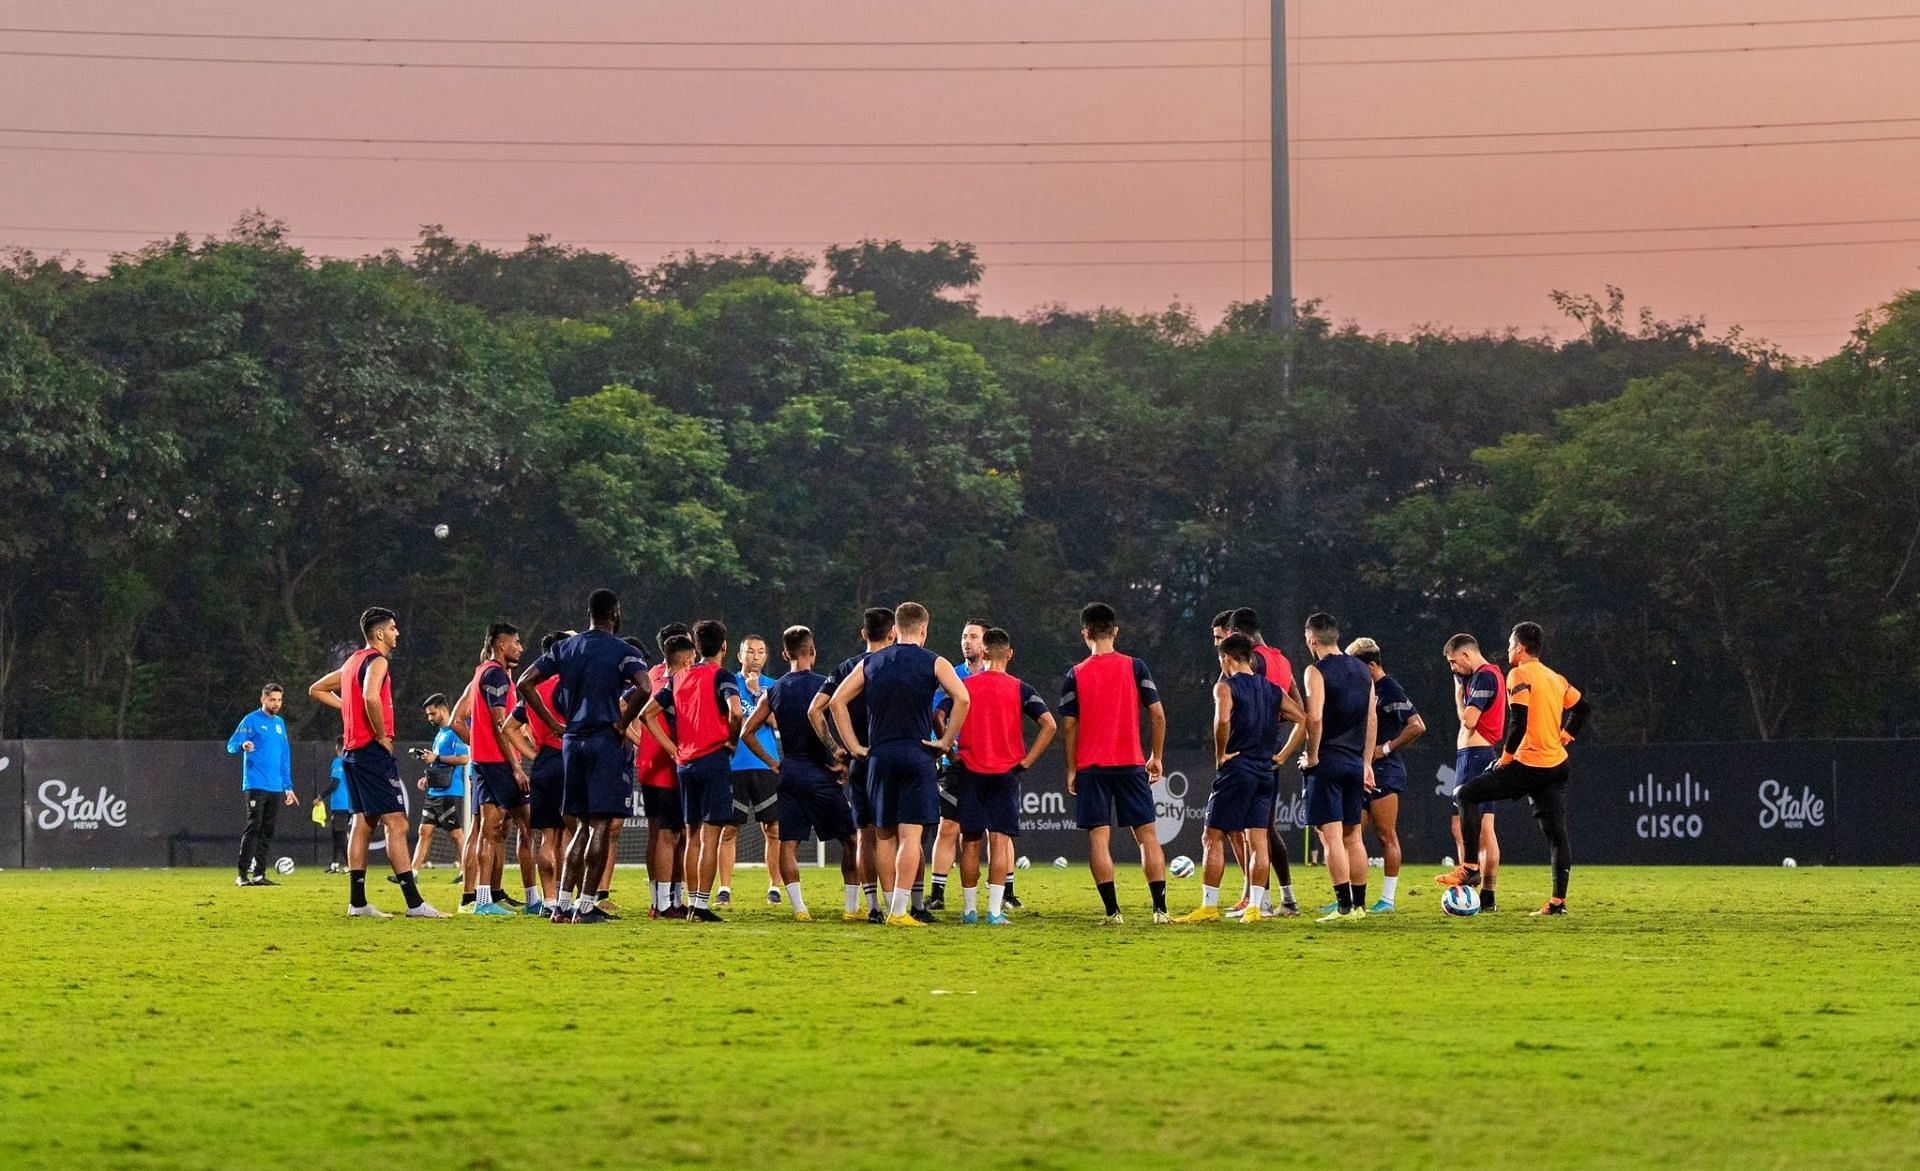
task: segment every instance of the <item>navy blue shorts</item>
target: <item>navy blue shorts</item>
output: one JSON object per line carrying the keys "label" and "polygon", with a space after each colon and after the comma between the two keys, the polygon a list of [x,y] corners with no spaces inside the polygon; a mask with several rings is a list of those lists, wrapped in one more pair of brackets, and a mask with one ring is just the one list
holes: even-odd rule
{"label": "navy blue shorts", "polygon": [[901,825],[938,825],[940,804],[936,754],[917,741],[900,740],[873,747],[868,758],[869,785],[874,806],[875,825],[893,830]]}
{"label": "navy blue shorts", "polygon": [[376,741],[362,747],[345,752],[342,759],[346,780],[349,805],[353,812],[375,818],[394,813],[404,814],[407,810],[405,794],[394,757]]}
{"label": "navy blue shorts", "polygon": [[650,830],[679,833],[685,830],[685,811],[680,788],[675,786],[641,785],[638,789],[642,799],[642,809]]}
{"label": "navy blue shorts", "polygon": [[1335,822],[1350,826],[1360,824],[1364,792],[1364,766],[1358,756],[1342,754],[1323,754],[1315,768],[1306,774],[1306,800],[1308,825],[1316,827]]}
{"label": "navy blue shorts", "polygon": [[556,829],[564,827],[564,768],[561,750],[549,747],[540,747],[529,769],[531,791],[529,795],[531,829]]}
{"label": "navy blue shorts", "polygon": [[953,777],[959,798],[958,819],[963,835],[971,836],[989,832],[1014,837],[1019,835],[1019,773],[979,774],[958,768]]}
{"label": "navy blue shorts", "polygon": [[866,758],[856,758],[850,765],[848,781],[845,788],[851,814],[859,828],[873,828],[876,824],[873,797],[868,781],[870,771]]}
{"label": "navy blue shorts", "polygon": [[969,774],[956,759],[939,768],[938,789],[941,803],[940,812],[942,820],[958,820],[962,803],[961,790],[968,782]]}
{"label": "navy blue shorts", "polygon": [[1130,829],[1154,823],[1156,814],[1149,780],[1144,766],[1102,766],[1078,769],[1076,778],[1077,800],[1076,823],[1080,829],[1088,830],[1119,825]]}
{"label": "navy blue shorts", "polygon": [[598,818],[628,816],[631,811],[633,782],[627,742],[609,728],[577,736],[568,735],[563,738],[563,810],[567,816]]}
{"label": "navy blue shorts", "polygon": [[732,824],[733,802],[731,751],[721,748],[680,765],[677,772],[682,798],[683,815],[687,825],[705,824],[720,825]]}
{"label": "navy blue shorts", "polygon": [[504,762],[491,763],[477,762],[472,765],[471,775],[476,781],[481,803],[495,805],[505,810],[511,810],[529,802],[531,794],[522,792],[514,778],[512,766]]}
{"label": "navy blue shorts", "polygon": [[741,769],[735,768],[731,782],[732,809],[726,824],[741,828],[749,820],[754,820],[764,826],[778,823],[777,798],[779,779],[775,771],[764,769]]}
{"label": "navy blue shorts", "polygon": [[853,815],[839,782],[831,772],[805,761],[790,759],[782,761],[776,800],[781,841],[804,841],[811,834],[823,842],[848,840],[857,832]]}
{"label": "navy blue shorts", "polygon": [[1497,758],[1497,751],[1489,745],[1457,749],[1455,765],[1455,787],[1484,773],[1494,764]]}
{"label": "navy blue shorts", "polygon": [[1375,800],[1388,796],[1398,796],[1404,793],[1408,775],[1404,761],[1392,755],[1374,763],[1376,789],[1372,792],[1364,794],[1365,803],[1370,804]]}
{"label": "navy blue shorts", "polygon": [[1226,832],[1269,828],[1276,788],[1272,769],[1265,761],[1251,761],[1243,765],[1237,757],[1217,772],[1205,811],[1205,828]]}

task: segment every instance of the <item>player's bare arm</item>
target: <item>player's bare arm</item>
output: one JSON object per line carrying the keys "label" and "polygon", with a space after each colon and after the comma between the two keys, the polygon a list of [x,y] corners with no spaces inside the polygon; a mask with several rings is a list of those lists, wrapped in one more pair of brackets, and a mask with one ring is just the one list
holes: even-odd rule
{"label": "player's bare arm", "polygon": [[778,771],[779,761],[777,757],[769,753],[756,734],[760,729],[769,722],[772,706],[766,703],[762,703],[756,707],[739,732],[739,737],[748,747],[750,752],[766,764],[769,769]]}
{"label": "player's bare arm", "polygon": [[1233,703],[1230,685],[1222,678],[1213,685],[1214,714],[1213,727],[1213,744],[1217,769],[1238,753],[1227,754],[1226,747],[1230,737]]}
{"label": "player's bare arm", "polygon": [[1031,768],[1043,755],[1052,742],[1058,730],[1058,724],[1053,714],[1049,711],[1041,714],[1036,720],[1039,730],[1033,743],[1029,748],[1019,767],[1023,771]]}
{"label": "player's bare arm", "polygon": [[854,729],[848,705],[865,689],[864,662],[857,665],[836,690],[829,702],[829,707],[839,738],[853,757],[863,758],[868,755],[868,750]]}
{"label": "player's bare arm", "polygon": [[936,657],[935,668],[936,679],[950,700],[951,713],[939,738],[923,742],[928,746],[944,754],[949,751],[957,738],[970,710],[970,697],[951,663],[944,657]]}
{"label": "player's bare arm", "polygon": [[341,682],[341,673],[337,668],[310,684],[308,691],[310,698],[337,711],[342,709],[343,705],[340,698]]}

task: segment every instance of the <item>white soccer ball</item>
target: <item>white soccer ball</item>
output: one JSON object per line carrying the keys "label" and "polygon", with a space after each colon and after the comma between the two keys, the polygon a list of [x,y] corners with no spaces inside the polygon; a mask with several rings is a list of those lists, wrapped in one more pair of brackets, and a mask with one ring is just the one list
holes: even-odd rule
{"label": "white soccer ball", "polygon": [[1443,897],[1442,906],[1445,913],[1449,915],[1463,917],[1475,915],[1480,911],[1480,901],[1477,893],[1473,888],[1465,886],[1449,887]]}
{"label": "white soccer ball", "polygon": [[1194,861],[1189,857],[1182,855],[1171,860],[1168,865],[1168,871],[1173,877],[1182,879],[1191,877],[1196,869]]}
{"label": "white soccer ball", "polygon": [[1786,868],[1793,868],[1797,867],[1797,863],[1795,859],[1791,857],[1785,857],[1782,862],[1782,866]]}
{"label": "white soccer ball", "polygon": [[448,537],[450,532],[449,526],[444,523],[439,523],[434,526],[433,533],[437,539],[444,539]]}
{"label": "white soccer ball", "polygon": [[1441,864],[1446,867],[1452,867],[1457,864],[1452,856],[1444,856]]}
{"label": "white soccer ball", "polygon": [[282,875],[288,875],[294,872],[295,868],[295,862],[291,857],[283,856],[276,861],[275,866],[276,872]]}
{"label": "white soccer ball", "polygon": [[1069,864],[1068,860],[1063,856],[1054,858],[1052,865],[1058,869],[1064,869],[1068,868]]}
{"label": "white soccer ball", "polygon": [[1031,864],[1030,860],[1027,856],[1021,855],[1015,863],[1016,869],[1024,870],[1029,868]]}

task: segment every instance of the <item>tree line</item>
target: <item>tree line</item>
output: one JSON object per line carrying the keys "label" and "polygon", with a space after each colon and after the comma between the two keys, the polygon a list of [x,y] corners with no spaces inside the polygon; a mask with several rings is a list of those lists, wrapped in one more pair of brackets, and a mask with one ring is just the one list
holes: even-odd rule
{"label": "tree line", "polygon": [[[853,647],[860,609],[914,597],[930,606],[943,651],[972,617],[1010,627],[1019,672],[1047,693],[1076,657],[1079,605],[1106,599],[1122,614],[1122,643],[1155,667],[1179,744],[1204,737],[1214,612],[1245,604],[1262,611],[1266,636],[1296,658],[1301,617],[1322,608],[1371,637],[1439,729],[1451,726],[1441,643],[1459,629],[1497,644],[1517,618],[1545,624],[1550,660],[1596,701],[1595,736],[1616,741],[1920,734],[1910,695],[1920,679],[1920,292],[1868,311],[1838,355],[1807,365],[1739,335],[1627,311],[1623,294],[1554,296],[1579,329],[1567,340],[1434,329],[1372,335],[1305,304],[1290,342],[1267,328],[1264,302],[1237,305],[1210,328],[1177,306],[1157,315],[1044,308],[1019,318],[983,315],[971,297],[983,270],[971,245],[861,241],[823,254],[681,254],[651,268],[539,238],[500,252],[426,228],[413,250],[345,260],[307,256],[275,221],[253,214],[222,238],[161,240],[96,272],[17,251],[0,268],[0,736],[197,738],[221,733],[270,678],[296,689],[352,648],[358,611],[382,603],[401,615],[395,682],[404,707],[465,683],[493,619],[534,631],[579,625],[589,589],[611,584],[640,635],[671,619],[721,617],[737,636],[808,623],[830,656]],[[332,725],[295,703],[295,730],[316,737]]]}

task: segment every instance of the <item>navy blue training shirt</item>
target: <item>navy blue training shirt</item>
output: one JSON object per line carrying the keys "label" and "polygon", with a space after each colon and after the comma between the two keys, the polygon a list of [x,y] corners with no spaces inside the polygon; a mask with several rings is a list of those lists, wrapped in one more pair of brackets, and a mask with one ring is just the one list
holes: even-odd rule
{"label": "navy blue training shirt", "polygon": [[1417,712],[1404,687],[1390,675],[1383,674],[1375,683],[1377,720],[1376,744],[1384,745],[1391,742],[1403,732],[1407,724]]}
{"label": "navy blue training shirt", "polygon": [[[871,652],[864,651],[842,661],[825,679],[821,687],[821,693],[831,697],[842,683],[850,676],[853,670],[867,659]],[[848,705],[850,722],[855,729],[867,728],[868,703],[865,691]],[[837,728],[830,716],[826,722],[831,735],[838,739]]]}
{"label": "navy blue training shirt", "polygon": [[638,651],[613,634],[592,628],[563,640],[537,659],[533,666],[541,674],[557,674],[561,681],[553,697],[560,702],[555,713],[566,720],[565,736],[579,736],[611,729],[619,717],[621,698],[629,686],[648,688],[647,661]]}
{"label": "navy blue training shirt", "polygon": [[1325,692],[1320,750],[1322,755],[1336,751],[1364,760],[1372,747],[1366,743],[1365,723],[1372,707],[1372,680],[1368,667],[1355,657],[1337,652],[1318,659],[1319,685]]}
{"label": "navy blue training shirt", "polygon": [[1249,672],[1228,675],[1226,681],[1233,699],[1226,750],[1263,767],[1271,767],[1271,759],[1279,747],[1279,723],[1278,714],[1282,692],[1277,684],[1264,676]]}
{"label": "navy blue training shirt", "polygon": [[934,667],[939,656],[919,644],[898,643],[867,655],[865,663],[865,683],[863,692],[868,708],[867,746],[871,748],[891,742],[921,742],[932,738],[932,706],[935,693],[941,690]]}
{"label": "navy blue training shirt", "polygon": [[771,720],[778,733],[781,759],[807,762],[822,768],[830,768],[834,762],[833,752],[816,734],[808,717],[808,711],[812,701],[821,691],[827,679],[813,670],[789,672],[774,682],[762,702],[770,704]]}

